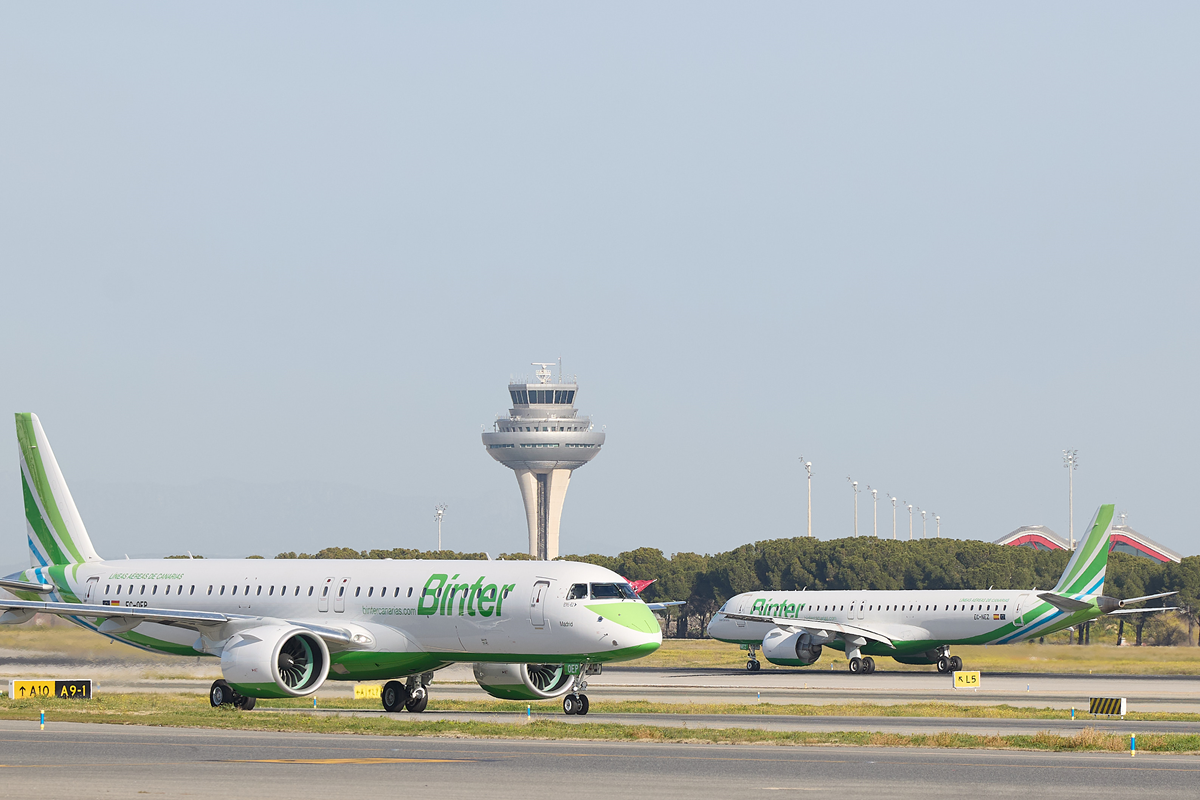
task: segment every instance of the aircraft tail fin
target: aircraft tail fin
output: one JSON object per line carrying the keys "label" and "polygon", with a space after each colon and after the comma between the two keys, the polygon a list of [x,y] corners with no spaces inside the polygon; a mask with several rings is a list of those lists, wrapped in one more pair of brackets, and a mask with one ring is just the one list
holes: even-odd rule
{"label": "aircraft tail fin", "polygon": [[1109,552],[1111,527],[1115,508],[1114,504],[1106,504],[1099,507],[1088,528],[1088,533],[1077,545],[1060,580],[1052,591],[1057,595],[1102,594]]}
{"label": "aircraft tail fin", "polygon": [[31,566],[38,567],[73,564],[102,560],[94,549],[38,417],[31,413],[16,413],[16,424]]}

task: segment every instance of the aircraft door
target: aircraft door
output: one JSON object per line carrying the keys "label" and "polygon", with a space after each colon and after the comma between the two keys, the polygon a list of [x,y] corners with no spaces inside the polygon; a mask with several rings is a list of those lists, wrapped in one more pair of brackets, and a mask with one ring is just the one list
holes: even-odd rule
{"label": "aircraft door", "polygon": [[98,583],[99,579],[98,577],[90,577],[87,582],[85,595],[83,603],[88,604],[93,604],[97,602]]}
{"label": "aircraft door", "polygon": [[337,587],[334,599],[334,609],[335,613],[344,613],[345,609],[345,597],[349,587],[350,578],[346,577],[341,579]]}
{"label": "aircraft door", "polygon": [[1014,627],[1023,627],[1025,623],[1023,616],[1024,610],[1028,607],[1030,594],[1023,594],[1017,598],[1013,620]]}
{"label": "aircraft door", "polygon": [[329,608],[329,595],[332,590],[335,578],[331,577],[327,577],[319,592],[318,599],[318,612],[328,612]]}
{"label": "aircraft door", "polygon": [[549,581],[544,580],[540,580],[535,583],[531,596],[530,605],[530,619],[534,628],[539,629],[546,629],[545,605],[545,601],[549,591]]}

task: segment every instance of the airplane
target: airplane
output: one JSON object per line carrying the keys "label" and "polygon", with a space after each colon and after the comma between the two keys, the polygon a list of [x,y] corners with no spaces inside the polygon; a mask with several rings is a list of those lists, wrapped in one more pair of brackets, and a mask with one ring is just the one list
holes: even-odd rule
{"label": "airplane", "polygon": [[315,692],[327,681],[387,681],[380,694],[386,712],[425,710],[434,672],[454,663],[473,663],[476,682],[493,697],[529,701],[559,698],[566,714],[587,714],[586,676],[600,673],[603,664],[637,659],[661,646],[660,625],[651,610],[620,575],[596,565],[562,561],[166,559],[105,560],[94,549],[37,415],[18,412],[16,422],[31,568],[0,580],[17,599],[0,599],[0,624],[19,624],[39,613],[55,614],[103,635],[152,652],[219,658],[223,677],[210,686],[210,705],[251,709],[258,698],[303,697]]}
{"label": "airplane", "polygon": [[767,661],[780,666],[810,666],[819,659],[824,646],[845,652],[851,674],[871,674],[875,669],[874,657],[889,657],[905,665],[936,665],[939,673],[957,672],[964,666],[960,657],[949,655],[951,645],[1007,644],[1044,636],[1108,615],[1178,610],[1174,607],[1134,609],[1128,605],[1178,594],[1169,592],[1122,600],[1103,595],[1114,505],[1101,505],[1090,523],[1088,535],[1074,551],[1058,584],[1050,591],[1026,590],[782,591],[745,592],[728,600],[709,622],[708,634],[719,641],[738,644],[750,652],[746,670],[757,671],[762,667],[756,656],[759,647]]}

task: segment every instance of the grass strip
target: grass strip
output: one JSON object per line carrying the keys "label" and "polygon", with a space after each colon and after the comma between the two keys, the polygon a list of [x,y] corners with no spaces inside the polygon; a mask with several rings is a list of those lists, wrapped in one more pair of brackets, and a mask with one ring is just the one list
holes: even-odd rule
{"label": "grass strip", "polygon": [[[607,723],[568,723],[544,718],[509,722],[441,721],[412,716],[348,717],[281,713],[269,711],[239,712],[230,708],[210,709],[206,699],[190,695],[113,695],[88,701],[53,700],[0,700],[0,719],[36,721],[44,709],[48,726],[60,721],[173,727],[337,734],[613,741],[644,741],[690,743],[912,747],[1127,752],[1129,736],[1088,729],[1066,736],[1045,732],[1028,735],[990,736],[945,732],[930,734],[901,734],[848,731],[842,732],[774,731],[733,728],[714,729]],[[1200,753],[1200,734],[1138,734],[1138,749],[1145,752],[1176,753]]]}

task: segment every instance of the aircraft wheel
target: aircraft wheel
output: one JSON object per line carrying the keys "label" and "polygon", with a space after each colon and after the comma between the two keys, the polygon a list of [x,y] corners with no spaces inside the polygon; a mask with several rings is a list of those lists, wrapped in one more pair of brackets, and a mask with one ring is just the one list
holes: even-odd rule
{"label": "aircraft wheel", "polygon": [[754,659],[752,659],[747,661],[746,668],[747,670],[752,672],[761,670],[761,666],[760,662]]}
{"label": "aircraft wheel", "polygon": [[402,683],[398,681],[389,681],[383,688],[380,695],[383,707],[388,713],[394,713],[402,711],[410,698],[406,686]]}
{"label": "aircraft wheel", "polygon": [[578,713],[581,706],[581,704],[575,696],[569,694],[564,696],[562,705],[564,713],[567,715],[574,715]]}
{"label": "aircraft wheel", "polygon": [[404,704],[405,709],[411,713],[422,713],[426,708],[428,703],[429,695],[428,690],[423,689],[418,696],[410,697]]}
{"label": "aircraft wheel", "polygon": [[863,670],[863,662],[861,658],[855,657],[850,659],[848,667],[851,674],[860,674]]}
{"label": "aircraft wheel", "polygon": [[957,656],[953,656],[949,658],[950,664],[950,671],[961,671],[963,666],[961,658]]}
{"label": "aircraft wheel", "polygon": [[256,702],[256,698],[252,697],[238,696],[234,701],[235,707],[243,711],[251,711],[255,706]]}
{"label": "aircraft wheel", "polygon": [[945,674],[950,672],[950,659],[942,655],[937,661],[937,669],[940,674]]}
{"label": "aircraft wheel", "polygon": [[588,713],[590,705],[588,697],[584,694],[578,695],[579,708],[576,713],[579,715],[585,715]]}
{"label": "aircraft wheel", "polygon": [[219,679],[213,683],[210,689],[210,703],[213,708],[232,703],[234,698],[234,692],[228,683],[224,679]]}
{"label": "aircraft wheel", "polygon": [[864,674],[872,674],[875,670],[875,663],[872,657],[867,656],[863,660],[863,670]]}

